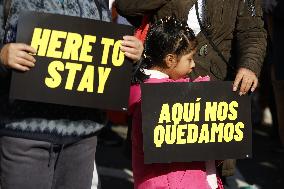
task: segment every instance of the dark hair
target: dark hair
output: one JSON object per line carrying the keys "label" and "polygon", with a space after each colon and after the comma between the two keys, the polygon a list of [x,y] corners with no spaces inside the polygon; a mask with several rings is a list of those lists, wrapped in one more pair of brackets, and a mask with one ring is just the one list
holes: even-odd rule
{"label": "dark hair", "polygon": [[133,81],[135,83],[140,83],[149,77],[147,77],[143,70],[145,68],[147,69],[153,66],[165,67],[164,60],[167,54],[175,54],[179,58],[184,55],[189,53],[197,47],[197,41],[193,31],[188,27],[187,23],[179,20],[174,17],[166,17],[161,19],[156,23],[151,26],[147,35],[145,42],[145,47],[143,56],[140,62],[138,67],[135,71]]}

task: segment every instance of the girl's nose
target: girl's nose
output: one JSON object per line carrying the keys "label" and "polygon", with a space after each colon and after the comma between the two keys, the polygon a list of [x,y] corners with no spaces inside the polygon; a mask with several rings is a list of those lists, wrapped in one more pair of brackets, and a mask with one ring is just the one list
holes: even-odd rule
{"label": "girl's nose", "polygon": [[192,69],[195,67],[195,62],[196,61],[192,60],[190,66],[191,70]]}

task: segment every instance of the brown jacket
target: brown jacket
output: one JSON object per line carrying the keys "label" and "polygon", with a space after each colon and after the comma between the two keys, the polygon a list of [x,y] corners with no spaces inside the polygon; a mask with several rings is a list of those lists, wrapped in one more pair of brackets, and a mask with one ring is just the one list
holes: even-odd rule
{"label": "brown jacket", "polygon": [[[195,59],[196,65],[194,76],[202,75],[203,76],[208,74],[214,79],[224,80],[227,79],[233,79],[237,69],[240,67],[248,68],[254,72],[259,76],[266,50],[266,32],[263,27],[262,12],[260,2],[260,0],[205,0],[205,14],[206,20],[203,24],[204,28],[203,32],[200,32],[197,37],[199,43]],[[168,16],[173,15],[180,19],[187,20],[189,10],[197,0],[116,0],[116,6],[119,13],[133,21],[137,21],[136,17],[141,17],[145,15],[152,15],[152,21],[154,22],[158,19]],[[203,33],[205,31],[212,40],[226,60],[225,61],[216,53]],[[226,61],[235,68],[231,69],[226,63]],[[132,22],[135,26],[136,22]]]}

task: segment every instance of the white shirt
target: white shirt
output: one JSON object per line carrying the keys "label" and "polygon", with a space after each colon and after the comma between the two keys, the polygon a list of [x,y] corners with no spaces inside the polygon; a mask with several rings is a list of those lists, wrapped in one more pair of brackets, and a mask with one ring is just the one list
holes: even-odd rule
{"label": "white shirt", "polygon": [[[188,16],[187,25],[188,23],[189,28],[191,28],[196,36],[197,35],[199,34],[201,30],[198,20],[196,13],[196,8],[195,3],[194,5],[190,10]],[[202,21],[203,7],[202,9],[203,5],[203,1],[205,0],[198,0],[198,6],[199,10],[200,18]]]}
{"label": "white shirt", "polygon": [[160,79],[168,78],[170,77],[166,74],[157,70],[154,70],[144,69],[144,73],[147,75],[151,78]]}
{"label": "white shirt", "polygon": [[111,11],[112,5],[113,4],[115,0],[109,0],[109,8]]}

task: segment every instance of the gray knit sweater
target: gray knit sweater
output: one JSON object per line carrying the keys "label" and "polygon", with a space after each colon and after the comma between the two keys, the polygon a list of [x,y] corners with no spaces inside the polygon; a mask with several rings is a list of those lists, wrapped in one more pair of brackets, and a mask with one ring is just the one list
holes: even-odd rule
{"label": "gray knit sweater", "polygon": [[[15,101],[10,101],[8,97],[10,77],[10,70],[7,69],[0,63],[0,135],[19,137],[31,139],[48,141],[58,143],[66,143],[95,134],[98,130],[102,128],[105,121],[104,113],[98,110],[49,104]],[[0,0],[0,39],[3,44],[15,42],[16,36],[18,18],[21,11],[26,10],[69,15],[98,20],[110,21],[110,14],[106,0],[97,0],[98,4],[93,0],[12,0],[9,11],[5,10],[4,5],[6,1]],[[100,15],[97,6],[100,6],[102,11]],[[5,12],[9,12],[9,14],[5,16]]]}

